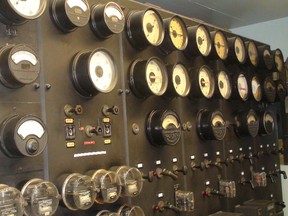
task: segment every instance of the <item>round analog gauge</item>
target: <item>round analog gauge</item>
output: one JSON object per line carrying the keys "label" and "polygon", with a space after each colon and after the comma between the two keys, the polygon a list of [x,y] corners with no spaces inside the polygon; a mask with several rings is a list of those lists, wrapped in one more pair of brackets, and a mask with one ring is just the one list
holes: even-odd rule
{"label": "round analog gauge", "polygon": [[259,57],[258,50],[256,45],[253,41],[249,41],[247,46],[248,54],[249,59],[251,64],[256,67],[257,66],[258,66],[259,61]]}
{"label": "round analog gauge", "polygon": [[189,80],[188,72],[184,65],[180,64],[176,64],[173,69],[172,74],[172,81],[174,89],[179,96],[184,97],[188,95],[191,87],[190,78]]}
{"label": "round analog gauge", "polygon": [[163,62],[158,58],[153,57],[148,60],[142,60],[138,59],[132,63],[130,70],[130,86],[133,92],[137,97],[144,98],[150,95],[162,96],[165,93],[168,86],[168,77],[166,68]]}
{"label": "round analog gauge", "polygon": [[165,54],[169,54],[171,52],[175,50],[183,50],[187,47],[188,41],[188,34],[185,23],[184,22],[179,16],[173,16],[172,18],[164,19],[165,31],[165,36],[163,42],[160,47],[164,52]]}
{"label": "round analog gauge", "polygon": [[275,82],[271,79],[273,78],[267,77],[266,77],[263,82],[262,86],[263,90],[263,94],[265,101],[269,103],[273,103],[275,101],[276,97],[276,87]]}
{"label": "round analog gauge", "polygon": [[249,96],[249,92],[248,83],[246,78],[244,74],[240,73],[237,78],[237,90],[240,97],[240,98],[244,101],[248,100]]}
{"label": "round analog gauge", "polygon": [[148,139],[151,144],[155,146],[172,145],[176,145],[179,141],[181,137],[181,125],[179,116],[174,111],[170,110],[153,110],[148,116],[146,126],[146,132]]}
{"label": "round analog gauge", "polygon": [[114,2],[109,2],[106,4],[100,4],[92,6],[91,10],[90,27],[93,32],[100,38],[107,38],[114,34],[118,34],[122,32],[124,30],[125,24],[125,17],[123,12],[120,6]]}
{"label": "round analog gauge", "polygon": [[251,82],[251,87],[253,98],[258,102],[262,100],[262,91],[260,82],[257,76],[253,76]]}
{"label": "round analog gauge", "polygon": [[282,72],[284,65],[283,55],[281,50],[280,49],[276,49],[274,52],[274,56],[275,68],[278,72]]}
{"label": "round analog gauge", "polygon": [[70,32],[78,28],[79,27],[83,27],[88,24],[90,17],[90,8],[88,3],[87,0],[53,0],[51,6],[51,17],[55,24],[61,31],[66,32]]}
{"label": "round analog gauge", "polygon": [[17,24],[21,24],[28,20],[32,20],[37,18],[41,16],[45,10],[46,6],[46,0],[24,0],[26,1],[20,0],[6,0],[0,2],[0,20],[4,23],[10,25]]}
{"label": "round analog gauge", "polygon": [[137,206],[133,206],[123,205],[119,208],[118,213],[118,215],[125,216],[123,215],[128,216],[145,216],[145,214],[141,207]]}
{"label": "round analog gauge", "polygon": [[263,67],[264,69],[271,70],[274,64],[274,62],[272,54],[269,47],[265,45],[258,47],[259,55],[260,55],[260,59],[259,66]]}
{"label": "round analog gauge", "polygon": [[127,20],[127,34],[130,41],[134,47],[139,49],[143,49],[150,45],[157,46],[159,46],[162,42],[164,38],[164,26],[163,21],[159,13],[155,10],[150,8],[144,11],[141,11],[131,12]]}
{"label": "round analog gauge", "polygon": [[222,97],[227,100],[231,97],[232,91],[231,81],[229,76],[228,75],[225,71],[220,71],[217,75],[217,79],[218,89]]}
{"label": "round analog gauge", "polygon": [[214,47],[216,51],[218,57],[222,60],[223,60],[227,59],[228,55],[228,43],[226,38],[223,32],[218,30],[218,31],[215,32],[214,38],[213,43],[214,41]]}
{"label": "round analog gauge", "polygon": [[202,25],[201,25],[197,28],[196,33],[196,41],[198,49],[203,56],[208,56],[210,53],[212,45],[211,46],[211,41],[210,34],[206,27]]}
{"label": "round analog gauge", "polygon": [[284,101],[287,94],[287,89],[284,81],[283,80],[280,80],[276,81],[276,87],[277,99],[280,101]]}
{"label": "round analog gauge", "polygon": [[243,64],[246,60],[246,48],[244,42],[240,37],[236,37],[234,43],[234,51],[237,59],[239,63]]}
{"label": "round analog gauge", "polygon": [[264,111],[266,112],[261,112],[260,115],[260,128],[259,133],[262,135],[271,135],[273,133],[275,125],[273,116],[271,112],[269,111]]}
{"label": "round analog gauge", "polygon": [[223,140],[225,136],[226,132],[226,123],[224,119],[223,114],[219,111],[214,111],[214,112],[203,109],[198,113],[197,118],[197,130],[200,137],[206,140]]}
{"label": "round analog gauge", "polygon": [[249,111],[241,112],[235,117],[236,121],[236,131],[239,136],[249,136],[256,137],[258,133],[259,127],[259,120],[257,115],[255,111],[251,109]]}
{"label": "round analog gauge", "polygon": [[198,83],[200,90],[202,94],[205,98],[210,98],[213,96],[215,88],[215,82],[212,70],[207,66],[202,66],[199,71],[198,78]]}
{"label": "round analog gauge", "polygon": [[117,74],[115,65],[114,61],[112,57],[108,51],[101,49],[97,49],[92,52],[90,51],[79,52],[74,59],[72,69],[72,77],[74,86],[76,89],[82,96],[89,97],[95,96],[98,92],[104,93],[108,93],[112,91],[116,85],[117,81]]}

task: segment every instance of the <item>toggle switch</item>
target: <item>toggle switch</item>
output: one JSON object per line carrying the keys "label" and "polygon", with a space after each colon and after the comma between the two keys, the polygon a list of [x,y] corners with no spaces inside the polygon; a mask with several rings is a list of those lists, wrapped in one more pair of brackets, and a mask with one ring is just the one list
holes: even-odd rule
{"label": "toggle switch", "polygon": [[85,128],[85,133],[87,137],[91,138],[94,134],[98,136],[102,135],[103,133],[103,128],[99,126],[94,127],[90,125],[87,125]]}
{"label": "toggle switch", "polygon": [[179,172],[183,174],[183,175],[187,175],[188,173],[188,167],[185,165],[182,166],[182,168],[178,168],[177,164],[176,166],[175,164],[173,167],[173,173],[177,175]]}
{"label": "toggle switch", "polygon": [[102,108],[102,114],[105,116],[109,116],[110,114],[117,115],[119,114],[119,110],[120,111],[118,106],[114,105],[111,107],[107,106],[109,105],[104,105]]}
{"label": "toggle switch", "polygon": [[74,107],[68,104],[67,103],[64,107],[64,112],[67,117],[72,117],[74,115],[82,115],[83,113],[83,107],[80,105],[78,105],[74,106]]}

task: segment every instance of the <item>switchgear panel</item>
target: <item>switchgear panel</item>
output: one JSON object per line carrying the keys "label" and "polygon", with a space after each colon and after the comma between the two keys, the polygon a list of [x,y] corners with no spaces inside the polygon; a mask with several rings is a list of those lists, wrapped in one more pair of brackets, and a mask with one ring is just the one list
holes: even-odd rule
{"label": "switchgear panel", "polygon": [[279,155],[286,152],[277,144],[282,137],[281,132],[286,129],[284,102],[287,93],[284,60],[281,49],[271,50],[269,45],[231,32],[198,20],[170,12],[154,6],[130,0],[30,0],[23,1],[2,0],[0,6],[0,158],[0,191],[3,202],[0,207],[0,215],[55,216],[119,216],[230,215],[281,215],[285,206],[282,198],[281,177],[287,178],[286,173],[281,170]]}

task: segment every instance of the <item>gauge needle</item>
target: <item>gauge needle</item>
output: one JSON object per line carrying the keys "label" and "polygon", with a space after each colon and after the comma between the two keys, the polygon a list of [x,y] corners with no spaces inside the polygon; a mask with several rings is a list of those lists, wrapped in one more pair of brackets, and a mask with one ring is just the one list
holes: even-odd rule
{"label": "gauge needle", "polygon": [[244,91],[248,90],[245,88],[240,88],[240,90]]}

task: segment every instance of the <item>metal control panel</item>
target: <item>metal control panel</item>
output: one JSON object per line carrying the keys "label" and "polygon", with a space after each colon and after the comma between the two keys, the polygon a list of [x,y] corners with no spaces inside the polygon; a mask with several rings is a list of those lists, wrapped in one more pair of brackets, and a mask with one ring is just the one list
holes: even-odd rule
{"label": "metal control panel", "polygon": [[[278,140],[283,138],[286,123],[284,101],[287,93],[283,55],[280,49],[272,50],[268,44],[246,38],[215,26],[152,6],[128,0],[31,0],[21,1],[7,0],[0,2],[0,151],[0,183],[2,196],[8,198],[0,213],[6,215],[49,216],[80,216],[145,215],[154,216],[193,215],[197,216],[216,215],[245,215],[246,211],[267,212],[271,215],[281,214],[285,205],[282,200],[281,175],[286,179],[286,173],[280,169],[280,155],[285,152],[278,144]],[[14,196],[12,203],[8,192]]]}

